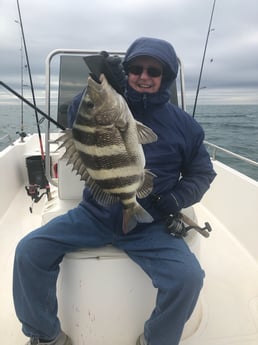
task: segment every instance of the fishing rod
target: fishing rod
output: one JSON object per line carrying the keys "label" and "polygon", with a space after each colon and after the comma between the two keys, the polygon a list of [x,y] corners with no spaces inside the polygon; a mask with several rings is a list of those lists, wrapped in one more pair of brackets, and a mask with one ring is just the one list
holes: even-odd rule
{"label": "fishing rod", "polygon": [[32,95],[33,103],[35,107],[35,109],[34,107],[36,121],[38,134],[39,140],[40,148],[42,159],[43,161],[44,159],[44,153],[43,144],[42,140],[40,127],[39,124],[38,113],[36,109],[36,101],[35,96],[33,83],[32,78],[31,70],[30,66],[28,52],[25,37],[23,26],[21,13],[19,4],[19,0],[17,0],[17,6],[19,18],[19,22],[21,31],[22,39],[24,48],[26,63],[28,69],[28,73],[30,82],[30,86]]}
{"label": "fishing rod", "polygon": [[[21,35],[21,39],[20,56],[20,63],[21,81],[21,95],[23,96],[24,78],[24,61],[23,44],[23,40]],[[24,128],[24,105],[22,99],[21,101],[21,119],[20,128],[20,132],[17,131],[16,134],[19,134],[20,138],[22,143],[27,134],[25,133]],[[14,22],[20,24],[18,20],[14,20]],[[26,67],[28,66],[26,65],[25,65]]]}
{"label": "fishing rod", "polygon": [[197,87],[195,99],[193,110],[193,113],[192,115],[194,118],[195,114],[197,103],[200,87],[201,80],[202,76],[203,69],[206,53],[209,37],[211,30],[211,26],[214,12],[216,1],[217,0],[214,0],[212,9],[209,23],[207,35],[204,49],[201,66],[198,82]]}
{"label": "fishing rod", "polygon": [[[24,49],[26,61],[29,77],[32,96],[35,114],[37,128],[39,141],[41,156],[42,172],[44,172],[44,175],[46,183],[45,187],[48,200],[52,199],[50,192],[50,186],[48,181],[45,175],[45,155],[44,151],[43,144],[39,122],[38,113],[36,104],[36,100],[34,90],[31,73],[29,58],[26,42],[23,28],[21,12],[19,2],[19,0],[17,0],[17,7],[19,16],[19,20]],[[34,188],[31,193],[30,185],[28,189],[26,188],[27,191],[29,195],[31,195],[32,199],[36,202],[39,200],[36,194]]]}
{"label": "fishing rod", "polygon": [[24,97],[9,86],[5,83],[2,81],[0,81],[0,85],[1,85],[13,94],[18,98],[20,99],[28,105],[39,113],[50,122],[52,123],[62,130],[65,130],[65,127],[64,127],[59,123],[52,118],[39,108],[33,104]]}
{"label": "fishing rod", "polygon": [[[27,193],[32,199],[32,203],[31,207],[29,207],[30,212],[32,213],[32,209],[33,203],[36,203],[40,201],[44,194],[46,194],[49,201],[50,200],[52,199],[50,191],[50,186],[45,174],[45,164],[44,166],[45,156],[43,161],[42,156],[41,158],[41,171],[44,178],[40,181],[43,181],[46,191],[40,195],[39,189],[42,188],[41,184],[30,182],[30,183],[29,186],[25,186]],[[36,106],[30,102],[25,98],[2,81],[0,81],[0,85],[1,85],[13,94],[39,113],[50,122],[51,122],[61,129],[64,130],[66,129],[56,121],[49,116]],[[28,167],[29,181],[30,181],[30,171]],[[39,126],[39,124],[37,121],[37,125]]]}
{"label": "fishing rod", "polygon": [[[50,191],[50,186],[48,181],[45,175],[45,156],[43,147],[43,143],[41,133],[39,122],[38,113],[36,108],[36,102],[33,83],[32,78],[28,53],[27,48],[24,31],[22,22],[22,18],[19,4],[19,0],[17,0],[17,6],[19,18],[19,21],[21,32],[25,55],[27,68],[28,68],[28,72],[30,83],[30,85],[32,96],[34,108],[37,128],[39,141],[41,156],[41,161],[42,171],[44,175],[45,181],[45,185],[46,193],[48,200],[52,199]],[[39,198],[38,195],[38,187],[34,185],[35,186],[28,186],[30,187],[25,187],[28,194],[32,198],[33,202],[37,202],[42,198],[43,194]],[[31,213],[32,211],[32,206],[30,209]]]}

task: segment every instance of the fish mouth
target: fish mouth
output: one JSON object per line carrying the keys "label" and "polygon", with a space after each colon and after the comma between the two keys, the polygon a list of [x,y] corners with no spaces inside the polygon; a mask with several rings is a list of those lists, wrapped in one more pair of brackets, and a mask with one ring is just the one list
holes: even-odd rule
{"label": "fish mouth", "polygon": [[105,88],[104,86],[105,78],[103,74],[100,75],[98,79],[94,74],[90,74],[88,78],[88,88],[97,91],[95,92],[100,92]]}
{"label": "fish mouth", "polygon": [[105,78],[104,74],[100,74],[100,75],[98,78],[95,74],[91,73],[90,73],[88,78],[89,82],[91,80],[93,83],[98,84],[103,84],[104,80],[105,82]]}
{"label": "fish mouth", "polygon": [[89,75],[88,79],[87,92],[94,103],[99,99],[101,94],[102,94],[103,90],[103,85],[100,80],[97,79],[97,80],[90,75]]}
{"label": "fish mouth", "polygon": [[101,84],[100,76],[99,79],[95,74],[91,73],[90,74],[88,78],[88,83],[97,84]]}
{"label": "fish mouth", "polygon": [[94,73],[90,73],[89,76],[93,81],[99,84],[101,84],[101,82],[100,78],[97,77]]}

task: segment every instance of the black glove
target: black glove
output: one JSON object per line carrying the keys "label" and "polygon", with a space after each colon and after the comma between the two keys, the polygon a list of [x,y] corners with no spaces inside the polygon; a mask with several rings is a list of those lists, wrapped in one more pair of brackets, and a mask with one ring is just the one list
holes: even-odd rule
{"label": "black glove", "polygon": [[158,195],[153,195],[154,201],[154,206],[159,212],[161,216],[162,217],[166,218],[167,217],[170,215],[175,215],[179,212],[181,208],[176,199],[173,195],[172,193],[166,193],[168,194]]}
{"label": "black glove", "polygon": [[122,94],[124,92],[125,88],[125,80],[126,82],[125,73],[122,65],[122,61],[121,58],[117,55],[111,56],[105,51],[101,51],[100,54],[101,55],[104,57],[114,77],[120,88]]}

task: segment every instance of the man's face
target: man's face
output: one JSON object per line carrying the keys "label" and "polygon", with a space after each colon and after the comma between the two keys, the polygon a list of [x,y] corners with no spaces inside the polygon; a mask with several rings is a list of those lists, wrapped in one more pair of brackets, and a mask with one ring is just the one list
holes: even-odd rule
{"label": "man's face", "polygon": [[145,56],[137,57],[132,61],[128,68],[128,82],[131,87],[135,90],[141,93],[153,93],[158,92],[161,84],[162,76],[162,64],[157,60],[151,57]]}

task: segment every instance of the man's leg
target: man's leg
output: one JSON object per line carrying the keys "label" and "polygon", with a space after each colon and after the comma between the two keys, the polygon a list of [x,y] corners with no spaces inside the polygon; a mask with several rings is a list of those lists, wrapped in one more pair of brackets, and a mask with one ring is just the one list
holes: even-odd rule
{"label": "man's leg", "polygon": [[62,260],[65,253],[73,251],[83,247],[99,247],[111,242],[112,238],[112,233],[108,226],[108,220],[102,222],[93,217],[84,207],[80,206],[65,214],[54,219],[47,224],[36,230],[30,233],[20,241],[17,247],[14,265],[13,290],[15,307],[17,315],[23,325],[23,332],[29,337],[34,337],[49,340],[53,339],[60,333],[60,325],[57,314],[56,283],[59,271],[59,265]]}
{"label": "man's leg", "polygon": [[189,318],[196,304],[201,289],[203,284],[204,273],[200,266],[198,261],[189,249],[183,239],[178,239],[168,234],[166,227],[162,223],[138,226],[136,230],[123,237],[121,236],[117,242],[117,246],[125,250],[132,259],[141,266],[144,271],[149,275],[152,280],[154,286],[158,289],[156,305],[150,317],[146,322],[144,332],[145,338],[148,345],[178,345],[180,340],[185,323]]}

